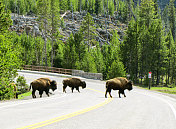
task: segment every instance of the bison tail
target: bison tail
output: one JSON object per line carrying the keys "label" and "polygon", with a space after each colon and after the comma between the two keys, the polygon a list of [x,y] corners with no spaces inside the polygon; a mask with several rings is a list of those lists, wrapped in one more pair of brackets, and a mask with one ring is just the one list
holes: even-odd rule
{"label": "bison tail", "polygon": [[30,84],[29,90],[29,92],[32,86],[32,84]]}
{"label": "bison tail", "polygon": [[108,88],[109,82],[106,82],[106,90]]}

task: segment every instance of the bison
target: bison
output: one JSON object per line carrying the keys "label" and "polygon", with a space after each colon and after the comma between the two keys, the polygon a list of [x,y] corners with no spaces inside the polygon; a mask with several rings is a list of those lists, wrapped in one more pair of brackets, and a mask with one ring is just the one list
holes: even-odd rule
{"label": "bison", "polygon": [[39,91],[40,99],[42,96],[44,90],[47,95],[49,98],[49,89],[52,89],[53,91],[57,89],[57,84],[55,80],[52,80],[52,81],[48,78],[41,78],[37,79],[30,83],[30,90],[32,86],[32,97],[35,98],[36,98],[35,91],[38,90]]}
{"label": "bison", "polygon": [[120,93],[124,95],[125,98],[126,96],[124,90],[126,89],[130,90],[129,91],[133,89],[132,86],[132,82],[123,77],[119,77],[111,79],[106,82],[106,87],[105,98],[107,98],[107,93],[108,91],[111,98],[112,98],[111,92],[112,88],[114,90],[119,90],[119,98],[121,98],[120,95]]}
{"label": "bison", "polygon": [[14,94],[14,98],[17,99],[18,99],[18,94],[17,87],[15,83],[10,83],[9,85],[13,87]]}
{"label": "bison", "polygon": [[66,92],[66,87],[69,86],[72,90],[72,94],[74,89],[75,87],[77,91],[80,92],[79,89],[80,85],[82,88],[82,89],[86,88],[86,84],[85,81],[83,81],[78,78],[66,78],[68,79],[64,79],[63,82],[63,92],[67,93]]}

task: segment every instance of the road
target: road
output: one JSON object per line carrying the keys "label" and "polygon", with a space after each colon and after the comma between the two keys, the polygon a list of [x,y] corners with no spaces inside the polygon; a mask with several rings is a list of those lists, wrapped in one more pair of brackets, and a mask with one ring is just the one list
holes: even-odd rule
{"label": "road", "polygon": [[68,86],[66,90],[68,93],[62,93],[62,80],[67,77],[52,76],[39,74],[25,73],[19,72],[19,74],[25,77],[28,84],[35,79],[42,77],[48,77],[53,80],[56,80],[58,84],[58,89],[49,98],[44,95],[42,99],[37,95],[37,99],[32,99],[32,96],[28,97],[24,100],[8,101],[4,102],[0,102],[0,129],[24,129],[28,128],[33,129],[37,128],[42,129],[176,129],[176,99],[154,92],[138,88],[134,86],[134,89],[131,91],[125,91],[127,97],[118,98],[117,91],[112,91],[113,98],[104,98],[105,86],[105,82],[103,81],[87,79],[81,78],[86,81],[87,85],[87,89],[81,89],[79,94],[75,89],[73,94]]}

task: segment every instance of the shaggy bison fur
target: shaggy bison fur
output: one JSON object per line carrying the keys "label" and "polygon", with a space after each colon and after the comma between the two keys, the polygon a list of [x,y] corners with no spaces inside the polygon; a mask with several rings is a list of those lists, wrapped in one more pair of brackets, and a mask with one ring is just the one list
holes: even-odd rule
{"label": "shaggy bison fur", "polygon": [[112,88],[114,90],[119,90],[119,98],[121,98],[120,95],[120,93],[124,95],[125,98],[126,96],[124,90],[126,89],[130,90],[129,91],[133,89],[132,86],[132,82],[127,79],[123,77],[119,77],[111,79],[106,82],[106,87],[105,98],[107,98],[107,93],[108,91],[111,98],[112,98],[111,92]]}
{"label": "shaggy bison fur", "polygon": [[66,92],[66,88],[68,85],[71,89],[73,94],[73,91],[75,87],[77,91],[80,92],[79,89],[80,85],[82,88],[82,89],[86,88],[86,84],[85,81],[83,81],[78,78],[66,78],[68,79],[64,79],[63,82],[63,92],[67,93]]}
{"label": "shaggy bison fur", "polygon": [[41,78],[37,79],[32,82],[31,82],[30,86],[30,90],[32,86],[32,97],[35,98],[36,98],[35,91],[38,90],[39,92],[40,97],[42,97],[43,92],[45,91],[45,92],[49,98],[49,89],[52,89],[53,91],[57,89],[57,84],[55,80],[52,80],[52,81],[48,78]]}

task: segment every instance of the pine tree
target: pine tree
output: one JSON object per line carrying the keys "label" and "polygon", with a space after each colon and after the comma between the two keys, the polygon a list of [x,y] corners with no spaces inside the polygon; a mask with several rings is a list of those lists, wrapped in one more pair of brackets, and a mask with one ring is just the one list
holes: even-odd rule
{"label": "pine tree", "polygon": [[163,11],[162,14],[162,19],[164,23],[165,30],[168,31],[170,27],[169,24],[168,10],[168,4]]}
{"label": "pine tree", "polygon": [[169,19],[169,20],[171,31],[175,42],[175,35],[176,37],[175,33],[175,29],[176,19],[175,8],[174,4],[174,0],[170,0],[168,9]]}
{"label": "pine tree", "polygon": [[128,9],[126,1],[119,0],[121,1],[119,1],[119,5],[118,10],[119,14],[120,18],[119,16],[120,20],[121,20],[125,23],[127,23],[128,19],[127,21],[128,17]]}
{"label": "pine tree", "polygon": [[96,47],[91,50],[92,51],[92,55],[94,59],[94,62],[96,62],[96,69],[98,73],[102,73],[105,68],[104,61],[103,60],[103,56],[101,52],[101,49],[98,43],[97,43]]}
{"label": "pine tree", "polygon": [[112,16],[114,13],[114,4],[113,0],[109,0],[108,6],[110,6],[108,8],[109,12],[108,10],[109,14],[110,15]]}
{"label": "pine tree", "polygon": [[159,9],[158,0],[153,0],[154,4],[154,9],[156,18],[158,18],[157,15],[158,17]]}
{"label": "pine tree", "polygon": [[78,59],[78,56],[76,52],[76,47],[74,43],[74,38],[73,34],[71,34],[68,40],[64,49],[64,55],[63,64],[64,68],[73,69],[77,68],[76,67],[76,63]]}
{"label": "pine tree", "polygon": [[71,9],[73,9],[73,11],[78,11],[79,6],[78,8],[78,1],[80,0],[72,0],[71,5]]}
{"label": "pine tree", "polygon": [[95,60],[94,59],[92,55],[94,54],[90,51],[89,52],[86,48],[86,53],[83,59],[82,66],[82,68],[80,68],[86,72],[88,72],[97,73]]}
{"label": "pine tree", "polygon": [[82,24],[80,28],[80,32],[84,34],[85,38],[85,41],[89,42],[87,43],[88,45],[88,51],[89,49],[89,48],[92,44],[93,46],[95,35],[94,31],[95,33],[95,29],[94,25],[93,27],[94,23],[92,16],[91,17],[90,13],[87,13],[87,14],[83,21],[82,20]]}
{"label": "pine tree", "polygon": [[10,11],[14,13],[15,11],[15,5],[14,0],[9,0],[9,3],[7,7],[10,9],[8,10],[12,10]]}
{"label": "pine tree", "polygon": [[102,1],[100,0],[95,0],[95,13],[97,16],[101,13],[102,7]]}
{"label": "pine tree", "polygon": [[[154,51],[157,51],[157,53],[159,49],[158,48],[159,40],[156,40],[156,34],[157,34],[155,30],[156,26],[154,25],[157,23],[157,19],[158,15],[156,11],[159,11],[155,9],[155,3],[151,0],[147,0],[145,1],[141,1],[141,6],[139,6],[138,18],[139,20],[139,34],[140,32],[139,39],[139,44],[140,42],[139,51],[140,58],[139,56],[139,75],[142,77],[148,74],[149,70],[150,71],[154,74],[152,74],[153,78],[152,82],[154,82],[154,76],[156,76],[156,64],[158,63],[154,62],[159,60],[156,57],[157,54],[154,53]],[[153,62],[151,62],[151,60],[156,60]],[[155,47],[156,44],[156,49]],[[142,83],[142,78],[141,81]],[[161,30],[160,31],[161,33]]]}
{"label": "pine tree", "polygon": [[131,75],[131,78],[135,81],[133,82],[137,82],[138,71],[138,67],[139,51],[139,28],[138,21],[135,22],[134,18],[133,17],[129,23],[127,31],[127,35],[125,36],[123,44],[120,45],[121,50],[122,52],[123,62],[126,68],[126,72]]}
{"label": "pine tree", "polygon": [[51,40],[52,44],[51,57],[51,66],[53,66],[54,54],[54,50],[55,52],[54,47],[54,42],[56,39],[56,38],[58,31],[59,23],[58,21],[60,20],[59,15],[59,0],[50,0],[50,10],[49,14],[51,30],[51,36],[52,42]]}
{"label": "pine tree", "polygon": [[81,12],[82,6],[82,0],[78,0],[78,11]]}
{"label": "pine tree", "polygon": [[112,62],[111,48],[110,45],[104,44],[102,47],[101,52],[102,50],[103,59],[105,67],[103,71],[103,77],[104,79],[108,79],[107,74],[108,76],[109,66],[111,66]]}
{"label": "pine tree", "polygon": [[19,44],[13,44],[12,39],[13,36],[11,32],[10,34],[8,31],[9,26],[12,24],[12,21],[10,17],[10,13],[7,9],[6,11],[4,10],[5,8],[2,2],[0,2],[0,100],[5,99],[11,99],[9,98],[13,97],[13,88],[8,88],[9,83],[13,81],[17,74],[17,69],[19,69],[22,64],[20,53],[20,48],[21,48]]}
{"label": "pine tree", "polygon": [[73,44],[75,44],[76,50],[76,54],[77,52],[79,62],[81,62],[83,59],[85,55],[85,49],[86,49],[85,45],[83,41],[83,34],[80,32],[78,32],[74,34],[73,37],[74,37]]}
{"label": "pine tree", "polygon": [[151,22],[155,17],[156,11],[155,13],[154,9],[155,11],[154,4],[153,0],[146,0],[141,2],[141,6],[139,8],[139,14],[140,20],[139,18],[140,24],[141,27],[144,23],[148,28],[149,26],[151,23]]}
{"label": "pine tree", "polygon": [[111,79],[115,77],[124,77],[126,74],[123,63],[118,60],[114,60],[110,67],[109,66],[109,71],[107,77],[109,79]]}
{"label": "pine tree", "polygon": [[[120,43],[119,41],[117,32],[115,32],[117,31],[113,32],[113,35],[112,40],[111,40],[109,45],[106,44],[102,46],[101,51],[103,56],[103,60],[105,65],[103,72],[103,78],[106,79],[107,79],[119,76],[124,76],[125,72],[124,66],[122,62],[121,54],[120,54],[121,52]],[[112,75],[113,70],[114,72]]]}
{"label": "pine tree", "polygon": [[59,0],[60,8],[59,6],[60,10],[61,10],[65,12],[68,8],[68,5],[67,0]]}
{"label": "pine tree", "polygon": [[[37,5],[38,11],[37,9],[38,18],[40,22],[40,29],[43,30],[44,28],[44,32],[43,36],[45,43],[43,48],[45,52],[45,66],[48,66],[47,59],[47,44],[46,46],[47,40],[47,35],[48,27],[47,29],[48,25],[47,27],[49,15],[49,1],[45,0],[39,0],[37,1]],[[42,56],[43,58],[43,55]],[[43,66],[43,63],[42,64]]]}
{"label": "pine tree", "polygon": [[54,59],[54,63],[53,66],[58,68],[62,68],[63,67],[62,63],[63,65],[64,56],[64,52],[65,44],[63,42],[57,41],[57,45],[56,49],[55,53],[56,51],[56,55]]}
{"label": "pine tree", "polygon": [[26,8],[24,7],[26,7],[25,4],[24,0],[17,0],[18,12],[18,14],[25,14],[25,12]]}
{"label": "pine tree", "polygon": [[95,4],[95,0],[87,0],[87,4],[88,12],[91,14],[95,13],[94,12]]}
{"label": "pine tree", "polygon": [[34,61],[32,62],[35,62],[35,65],[38,65],[42,64],[42,54],[43,50],[42,47],[43,49],[44,39],[43,41],[42,37],[35,37],[34,40],[33,48],[34,50]]}
{"label": "pine tree", "polygon": [[88,11],[86,10],[88,10],[88,2],[89,4],[88,0],[85,0],[84,3],[84,10]]}
{"label": "pine tree", "polygon": [[[13,88],[8,88],[9,83],[12,82],[17,75],[17,69],[20,69],[20,67],[22,64],[22,62],[20,58],[20,46],[17,44],[12,44],[12,38],[10,34],[11,33],[4,33],[2,36],[0,33],[0,100],[5,99],[9,99],[13,97],[14,97],[13,94],[14,91]],[[13,95],[8,95],[11,94]]]}
{"label": "pine tree", "polygon": [[71,10],[71,0],[67,0],[67,9],[70,10]]}
{"label": "pine tree", "polygon": [[12,23],[11,16],[10,18],[10,13],[8,10],[6,14],[5,9],[5,7],[1,1],[0,3],[0,34],[2,34],[6,31],[8,30],[8,29]]}
{"label": "pine tree", "polygon": [[166,66],[167,72],[167,74],[166,77],[167,75],[166,84],[170,84],[171,70],[173,70],[172,66],[174,65],[172,65],[174,61],[173,60],[175,57],[174,58],[175,54],[175,46],[171,30],[170,30],[167,35],[165,41],[166,41],[167,51],[166,50],[167,56],[167,66],[166,64],[167,68]]}
{"label": "pine tree", "polygon": [[159,83],[161,72],[161,60],[163,60],[162,54],[161,52],[164,48],[163,46],[164,42],[164,38],[163,40],[164,34],[162,28],[163,25],[162,24],[161,18],[156,19],[158,20],[154,20],[149,28],[149,30],[151,37],[150,35],[151,41],[152,50],[151,53],[152,51],[151,58],[152,62],[150,62],[151,66],[151,68],[153,79],[153,84],[154,82],[154,81],[155,76],[157,80],[156,81],[157,86]]}

